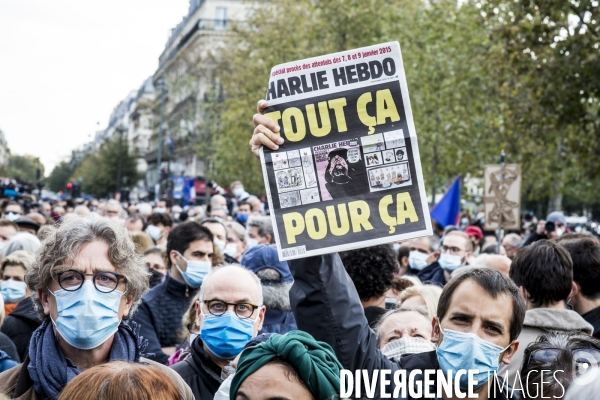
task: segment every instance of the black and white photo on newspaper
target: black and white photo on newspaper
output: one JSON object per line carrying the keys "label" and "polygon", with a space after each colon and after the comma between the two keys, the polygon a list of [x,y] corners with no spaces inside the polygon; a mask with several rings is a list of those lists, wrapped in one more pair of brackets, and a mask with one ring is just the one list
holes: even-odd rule
{"label": "black and white photo on newspaper", "polygon": [[285,260],[388,243],[432,234],[432,230],[422,173],[416,134],[410,104],[406,80],[398,41],[278,65],[272,69],[266,97],[268,104],[265,114],[278,124],[285,143],[276,150],[261,149],[261,162],[280,260]]}

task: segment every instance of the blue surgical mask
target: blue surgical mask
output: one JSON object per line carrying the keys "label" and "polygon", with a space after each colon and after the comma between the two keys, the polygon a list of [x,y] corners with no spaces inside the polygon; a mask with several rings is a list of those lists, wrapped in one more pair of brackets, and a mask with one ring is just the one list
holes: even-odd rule
{"label": "blue surgical mask", "polygon": [[219,316],[211,314],[202,314],[203,318],[200,337],[209,350],[216,356],[222,359],[231,359],[237,356],[243,350],[245,345],[251,340],[254,335],[254,329],[255,319],[248,318],[244,319],[240,318],[232,311],[227,311],[223,315]]}
{"label": "blue surgical mask", "polygon": [[249,215],[246,213],[238,213],[236,217],[236,220],[240,223],[244,225],[246,224]]}
{"label": "blue surgical mask", "polygon": [[239,198],[243,193],[244,195],[244,189],[242,188],[237,188],[233,190],[233,194],[237,197]]}
{"label": "blue surgical mask", "polygon": [[5,280],[0,283],[0,290],[3,298],[6,303],[14,303],[22,299],[26,296],[26,282],[18,281],[11,279],[8,280]]}
{"label": "blue surgical mask", "polygon": [[67,291],[63,289],[53,292],[49,290],[55,297],[57,306],[58,318],[53,322],[58,332],[67,343],[76,348],[86,350],[98,347],[115,334],[121,321],[118,316],[118,312],[123,292],[116,290],[109,293],[102,293],[96,290],[91,280],[86,280],[80,289],[75,291]]}
{"label": "blue surgical mask", "polygon": [[409,252],[408,263],[409,261],[409,266],[413,269],[420,271],[424,269],[428,265],[427,260],[429,257],[429,255],[423,253],[415,250]]}
{"label": "blue surgical mask", "polygon": [[175,265],[179,271],[182,275],[185,281],[190,287],[195,288],[199,288],[212,267],[212,263],[208,261],[196,260],[188,260],[183,257],[180,253],[178,253],[181,258],[186,264],[186,269],[184,273],[178,265]]}
{"label": "blue surgical mask", "polygon": [[[445,329],[443,339],[437,350],[437,356],[440,368],[446,375],[451,371],[453,378],[458,370],[478,370],[479,372],[473,376],[477,383],[476,387],[480,387],[487,382],[489,378],[498,370],[500,354],[510,347],[511,344],[504,348],[482,339],[478,336],[472,333],[466,333]],[[468,389],[468,375],[465,374],[460,377],[460,388],[464,390]]]}
{"label": "blue surgical mask", "polygon": [[453,255],[446,253],[442,253],[438,261],[442,269],[449,271],[453,271],[462,266],[462,257],[457,255]]}

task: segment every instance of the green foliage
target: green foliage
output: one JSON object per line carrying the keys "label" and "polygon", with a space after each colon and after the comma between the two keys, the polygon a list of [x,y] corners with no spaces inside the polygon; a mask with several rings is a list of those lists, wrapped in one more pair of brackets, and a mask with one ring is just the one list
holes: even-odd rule
{"label": "green foliage", "polygon": [[2,175],[20,179],[31,184],[35,184],[37,181],[37,169],[40,168],[41,180],[44,176],[44,168],[39,159],[39,158],[29,155],[20,156],[18,155],[10,155],[9,162],[7,166],[1,171]]}
{"label": "green foliage", "polygon": [[63,161],[56,165],[50,174],[46,181],[49,189],[55,192],[57,192],[61,190],[66,191],[66,186],[73,172],[70,162],[66,161]]}
{"label": "green foliage", "polygon": [[122,183],[121,187],[124,188],[138,181],[141,176],[137,169],[137,154],[130,152],[127,140],[123,139],[121,145],[118,138],[105,142],[98,152],[92,153],[85,157],[81,163],[72,174],[69,181],[77,181],[81,178],[83,192],[87,194],[91,194],[97,197],[105,197],[116,192],[117,188],[118,165],[119,155],[121,153],[121,171]]}
{"label": "green foliage", "polygon": [[215,179],[224,184],[240,178],[251,192],[264,193],[264,185],[260,165],[247,148],[252,131],[251,120],[257,100],[264,97],[271,67],[280,63],[397,39],[401,45],[427,190],[440,192],[459,173],[482,177],[484,164],[497,163],[500,151],[506,149],[508,163],[522,163],[524,196],[526,200],[539,202],[561,195],[578,197],[581,202],[594,202],[594,188],[600,184],[594,156],[600,152],[600,117],[598,95],[600,90],[599,29],[600,16],[596,1],[565,2],[557,0],[476,0],[457,2],[453,0],[422,1],[344,0],[283,0],[275,2],[261,2],[247,23],[238,25],[218,56],[220,77],[226,97],[213,114],[216,121],[212,156]]}

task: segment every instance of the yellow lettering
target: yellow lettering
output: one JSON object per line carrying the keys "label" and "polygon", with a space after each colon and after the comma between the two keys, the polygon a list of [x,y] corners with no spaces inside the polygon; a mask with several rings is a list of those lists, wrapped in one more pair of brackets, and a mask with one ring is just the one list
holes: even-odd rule
{"label": "yellow lettering", "polygon": [[350,227],[346,205],[347,204],[338,204],[338,212],[340,216],[339,226],[337,222],[337,218],[334,206],[327,206],[326,208],[329,225],[332,234],[336,236],[340,236],[344,235],[349,232]]}
{"label": "yellow lettering", "polygon": [[319,102],[318,105],[319,109],[319,113],[322,124],[320,128],[316,117],[315,104],[308,104],[306,107],[307,116],[309,127],[310,132],[313,136],[317,137],[321,137],[325,136],[331,132],[331,125],[329,113],[329,110],[327,106],[327,102]]}
{"label": "yellow lettering", "polygon": [[[304,120],[304,116],[301,110],[295,107],[291,107],[286,109],[283,113],[282,118],[282,122],[286,138],[287,139],[292,142],[296,142],[300,141],[305,138],[306,132],[306,125]],[[296,131],[293,131],[292,118],[294,118],[296,126]]]}
{"label": "yellow lettering", "polygon": [[347,104],[346,98],[338,98],[340,99],[335,99],[328,101],[329,108],[334,110],[336,119],[337,127],[338,132],[346,132],[348,129],[346,123],[345,117],[344,108]]}
{"label": "yellow lettering", "polygon": [[361,228],[365,230],[370,230],[374,229],[370,222],[369,223],[370,210],[367,202],[363,201],[353,201],[348,204],[349,211],[352,224],[353,232],[360,232]]}
{"label": "yellow lettering", "polygon": [[384,223],[390,227],[389,235],[395,233],[395,227],[397,224],[397,219],[389,215],[388,210],[389,205],[393,204],[393,195],[386,195],[380,200],[379,205],[379,212],[381,219]]}
{"label": "yellow lettering", "polygon": [[[327,234],[327,223],[325,215],[323,211],[316,208],[314,208],[307,211],[305,215],[306,226],[309,237],[314,240],[319,240],[324,238]],[[317,224],[314,223],[316,218]]]}
{"label": "yellow lettering", "polygon": [[281,118],[281,111],[274,111],[269,113],[263,114],[267,117],[271,119],[277,124],[278,124],[278,122]]}
{"label": "yellow lettering", "polygon": [[288,244],[292,244],[296,243],[296,236],[300,234],[304,231],[305,227],[304,218],[300,213],[296,212],[292,212],[283,215],[283,219],[284,227],[286,232],[286,236]]}
{"label": "yellow lettering", "polygon": [[376,124],[377,126],[377,121],[375,117],[369,115],[366,109],[368,103],[372,102],[372,96],[370,92],[368,92],[363,94],[358,98],[357,103],[357,110],[358,116],[360,120],[365,126],[369,127],[368,135],[374,133],[374,128]]}
{"label": "yellow lettering", "polygon": [[400,117],[398,113],[397,109],[390,90],[386,89],[382,90],[376,92],[377,124],[380,125],[385,124],[387,118],[390,118],[391,122],[395,122],[400,121]]}
{"label": "yellow lettering", "polygon": [[418,222],[419,219],[415,209],[414,205],[410,196],[408,192],[398,193],[396,198],[397,204],[397,224],[401,225],[405,223],[407,218],[412,222]]}

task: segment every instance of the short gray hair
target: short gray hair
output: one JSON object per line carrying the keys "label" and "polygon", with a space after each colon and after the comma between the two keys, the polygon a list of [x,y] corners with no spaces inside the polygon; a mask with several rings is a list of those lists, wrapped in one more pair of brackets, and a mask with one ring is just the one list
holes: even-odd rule
{"label": "short gray hair", "polygon": [[271,242],[274,243],[274,232],[271,219],[270,217],[259,217],[251,220],[248,224],[249,227],[254,227],[258,228],[258,233],[260,237],[265,237],[268,233],[271,237]]}
{"label": "short gray hair", "polygon": [[256,274],[252,271],[246,268],[239,264],[226,264],[218,266],[212,268],[204,279],[200,289],[200,296],[199,294],[200,303],[202,303],[204,299],[204,292],[207,286],[207,282],[209,282],[212,276],[218,271],[222,269],[234,268],[240,270],[247,272],[253,278],[257,285],[258,289],[259,299],[258,306],[263,306],[263,298],[262,285],[260,280]]}
{"label": "short gray hair", "polygon": [[35,254],[38,252],[41,246],[41,243],[37,236],[27,232],[19,232],[11,238],[7,243],[4,249],[3,253],[3,257],[6,257],[12,253],[16,251],[23,250]]}
{"label": "short gray hair", "polygon": [[95,215],[84,218],[75,218],[63,223],[57,228],[53,228],[45,239],[33,265],[26,271],[25,279],[32,292],[31,298],[42,321],[49,317],[44,314],[37,290],[46,290],[56,274],[69,269],[72,263],[84,246],[95,241],[107,243],[109,247],[107,256],[118,273],[124,275],[127,280],[126,294],[133,298],[133,304],[127,318],[131,317],[141,301],[141,297],[148,289],[150,273],[146,269],[143,259],[137,252],[134,244],[124,226],[113,220]]}

